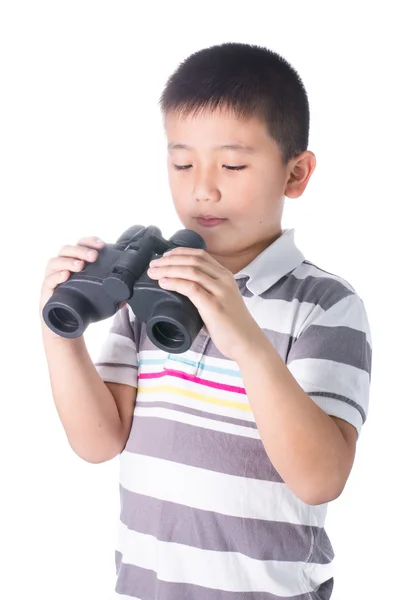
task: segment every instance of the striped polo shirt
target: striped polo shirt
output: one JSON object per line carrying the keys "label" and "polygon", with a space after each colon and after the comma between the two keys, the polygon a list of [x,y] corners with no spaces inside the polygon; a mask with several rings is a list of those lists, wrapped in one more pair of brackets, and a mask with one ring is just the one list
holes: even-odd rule
{"label": "striped polo shirt", "polygon": [[[117,580],[114,595],[125,600],[326,600],[332,595],[334,550],[324,528],[327,505],[307,505],[293,493],[270,462],[260,438],[238,365],[220,353],[204,329],[199,333],[190,350],[182,354],[169,354],[155,347],[147,336],[145,327],[127,306],[117,312],[95,367],[104,381],[133,385],[138,390],[130,436],[120,458],[120,509],[116,561]],[[308,262],[294,242],[294,229],[288,229],[247,267],[235,275],[240,291],[249,310],[302,388],[321,409],[352,424],[359,434],[367,415],[372,352],[369,326],[363,302],[350,284]]]}

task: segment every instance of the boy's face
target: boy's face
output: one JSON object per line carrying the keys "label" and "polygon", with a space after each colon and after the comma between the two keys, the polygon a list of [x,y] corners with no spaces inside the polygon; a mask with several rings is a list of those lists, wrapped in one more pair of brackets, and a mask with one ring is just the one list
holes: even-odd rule
{"label": "boy's face", "polygon": [[[265,124],[256,118],[243,120],[226,111],[205,111],[200,114],[183,118],[173,113],[166,115],[165,126],[168,145],[168,168],[170,189],[177,213],[184,227],[196,231],[205,239],[208,252],[233,272],[239,271],[282,234],[281,221],[284,204],[284,196],[297,197],[302,194],[315,167],[315,158],[311,152],[305,152],[283,166],[278,145],[269,135]],[[201,216],[224,219],[218,224],[209,227],[201,220]]]}

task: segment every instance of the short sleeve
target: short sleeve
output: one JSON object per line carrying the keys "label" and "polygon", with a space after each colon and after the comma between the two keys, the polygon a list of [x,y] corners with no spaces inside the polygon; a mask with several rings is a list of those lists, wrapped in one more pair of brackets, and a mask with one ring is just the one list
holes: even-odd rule
{"label": "short sleeve", "polygon": [[372,345],[370,328],[363,300],[354,292],[350,292],[325,310],[319,307],[313,311],[311,320],[294,342],[288,355],[287,366],[299,384],[318,406],[328,415],[338,417],[352,424],[359,434],[368,415],[372,356]]}
{"label": "short sleeve", "polygon": [[129,305],[127,305],[118,310],[114,316],[113,321],[107,337],[94,364],[99,374],[103,381],[110,382],[121,383],[137,387],[137,360],[136,327],[134,314],[131,316]]}

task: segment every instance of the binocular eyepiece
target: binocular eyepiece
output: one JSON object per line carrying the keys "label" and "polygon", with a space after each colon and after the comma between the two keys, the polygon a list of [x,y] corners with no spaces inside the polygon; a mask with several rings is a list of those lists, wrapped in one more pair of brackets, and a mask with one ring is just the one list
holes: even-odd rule
{"label": "binocular eyepiece", "polygon": [[126,230],[118,239],[115,244],[106,244],[99,252],[96,262],[86,264],[83,270],[77,273],[72,273],[69,279],[56,287],[52,296],[45,305],[42,312],[44,321],[51,330],[63,337],[70,338],[80,337],[91,323],[100,321],[113,316],[125,301],[129,304],[137,318],[146,323],[148,338],[159,348],[171,353],[183,353],[191,347],[193,341],[203,326],[203,322],[196,308],[187,297],[175,292],[162,289],[157,282],[148,276],[147,271],[151,260],[176,247],[206,248],[205,240],[196,232],[187,229],[178,231],[168,241],[163,238],[160,229],[154,226],[145,227],[136,225]]}

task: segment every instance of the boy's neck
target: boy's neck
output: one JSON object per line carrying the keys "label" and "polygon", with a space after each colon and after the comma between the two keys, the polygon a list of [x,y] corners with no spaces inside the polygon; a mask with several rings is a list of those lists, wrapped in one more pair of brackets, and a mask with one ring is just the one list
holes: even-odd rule
{"label": "boy's neck", "polygon": [[209,254],[223,266],[235,274],[239,272],[248,265],[260,254],[283,234],[283,232],[281,228],[275,235],[268,239],[262,240],[250,247],[233,254],[228,255],[211,253]]}

